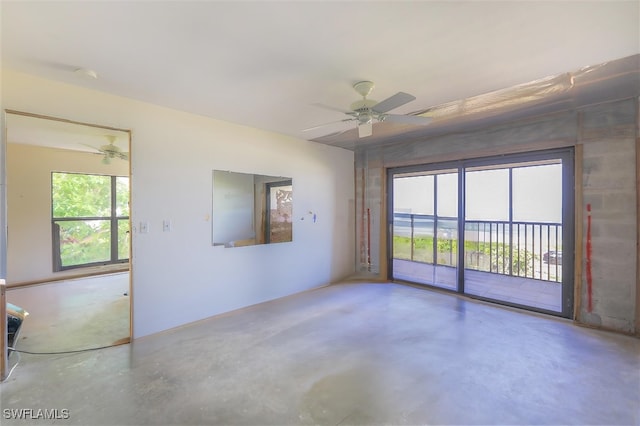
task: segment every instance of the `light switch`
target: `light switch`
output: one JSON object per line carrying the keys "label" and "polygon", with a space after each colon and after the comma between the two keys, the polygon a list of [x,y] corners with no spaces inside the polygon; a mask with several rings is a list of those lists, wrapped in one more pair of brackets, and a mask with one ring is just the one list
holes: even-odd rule
{"label": "light switch", "polygon": [[166,232],[170,232],[172,227],[171,222],[170,220],[164,220],[163,223],[163,231]]}
{"label": "light switch", "polygon": [[141,222],[139,227],[140,233],[148,233],[149,231],[149,224],[147,221],[143,221]]}

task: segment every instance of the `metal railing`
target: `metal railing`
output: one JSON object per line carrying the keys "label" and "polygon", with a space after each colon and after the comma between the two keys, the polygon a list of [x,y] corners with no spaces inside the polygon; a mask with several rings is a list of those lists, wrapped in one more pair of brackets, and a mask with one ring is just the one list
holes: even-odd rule
{"label": "metal railing", "polygon": [[[562,223],[536,222],[482,221],[464,221],[464,228],[464,268],[487,272],[557,282],[562,281]],[[458,218],[448,217],[395,212],[393,227],[393,258],[438,265],[457,266],[458,248]]]}

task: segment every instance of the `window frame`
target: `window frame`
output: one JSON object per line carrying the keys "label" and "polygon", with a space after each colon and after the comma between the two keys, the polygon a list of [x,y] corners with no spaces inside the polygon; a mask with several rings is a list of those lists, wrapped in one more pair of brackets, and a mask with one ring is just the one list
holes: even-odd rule
{"label": "window frame", "polygon": [[293,186],[292,179],[288,179],[280,181],[270,182],[265,183],[265,213],[264,240],[265,244],[272,244],[271,237],[272,226],[271,221],[271,190],[273,189],[290,186]]}
{"label": "window frame", "polygon": [[[129,255],[125,258],[119,259],[119,222],[123,220],[130,221],[130,215],[117,215],[118,200],[117,187],[117,182],[119,178],[127,178],[130,192],[130,177],[126,176],[95,173],[69,172],[51,171],[51,186],[50,190],[51,202],[51,211],[50,215],[51,219],[53,272],[59,272],[74,269],[117,264],[129,263]],[[110,178],[110,212],[109,216],[89,216],[67,217],[54,217],[54,174],[71,175],[94,176],[102,176]],[[60,240],[59,223],[63,222],[84,221],[108,221],[110,234],[110,251],[109,260],[100,260],[100,261],[69,265],[62,265]]]}

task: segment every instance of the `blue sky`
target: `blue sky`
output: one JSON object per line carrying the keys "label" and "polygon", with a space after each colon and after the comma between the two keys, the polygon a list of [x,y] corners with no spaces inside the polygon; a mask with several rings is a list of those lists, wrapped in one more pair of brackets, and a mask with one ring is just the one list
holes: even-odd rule
{"label": "blue sky", "polygon": [[[513,220],[527,222],[561,222],[562,206],[562,165],[558,163],[541,165],[517,167],[513,167]],[[466,171],[466,220],[509,220],[509,191],[508,168]],[[417,176],[394,179],[394,210],[398,211],[434,215],[434,175]],[[457,173],[438,174],[438,216],[457,217]]]}

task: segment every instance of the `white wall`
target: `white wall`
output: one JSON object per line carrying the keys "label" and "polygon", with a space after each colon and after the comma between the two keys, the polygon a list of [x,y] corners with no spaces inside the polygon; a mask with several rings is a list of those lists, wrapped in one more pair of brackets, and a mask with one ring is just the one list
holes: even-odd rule
{"label": "white wall", "polygon": [[[133,325],[135,338],[235,309],[323,285],[350,275],[354,270],[353,177],[353,152],[190,114],[4,70],[2,76],[2,107],[132,130],[131,157],[133,243]],[[290,243],[254,246],[231,249],[211,246],[212,169],[291,177],[295,183],[294,221],[294,241]],[[139,234],[137,228],[142,221],[150,223],[149,233]],[[172,220],[172,232],[162,232],[162,220]],[[312,221],[309,212],[317,214],[317,222]]]}
{"label": "white wall", "polygon": [[[9,141],[6,152],[7,158],[7,215],[9,228],[7,246],[7,282],[9,286],[19,282],[53,279],[78,274],[78,269],[52,273],[51,187],[51,171],[107,174],[127,176],[129,172],[128,162],[115,160],[109,165],[101,164],[102,156],[79,152],[68,151],[27,145],[15,144]],[[95,267],[88,270],[97,271],[100,267]]]}

